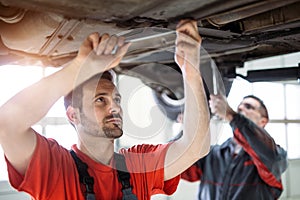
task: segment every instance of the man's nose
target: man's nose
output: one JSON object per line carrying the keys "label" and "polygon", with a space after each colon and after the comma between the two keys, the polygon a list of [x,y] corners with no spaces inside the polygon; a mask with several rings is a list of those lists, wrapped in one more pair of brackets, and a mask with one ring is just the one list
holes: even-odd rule
{"label": "man's nose", "polygon": [[244,108],[245,107],[241,104],[240,104],[237,109],[238,112],[241,112]]}
{"label": "man's nose", "polygon": [[120,113],[121,108],[120,105],[113,101],[111,101],[109,109],[109,112],[112,114],[116,113]]}

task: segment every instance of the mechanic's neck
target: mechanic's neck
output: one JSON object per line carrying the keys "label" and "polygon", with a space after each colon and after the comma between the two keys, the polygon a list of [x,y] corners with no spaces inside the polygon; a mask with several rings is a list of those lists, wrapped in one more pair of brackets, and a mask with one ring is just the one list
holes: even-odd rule
{"label": "mechanic's neck", "polygon": [[242,148],[242,147],[237,141],[235,137],[234,136],[233,141],[235,144],[235,150],[234,150],[236,154],[238,154]]}
{"label": "mechanic's neck", "polygon": [[80,138],[78,139],[77,148],[92,159],[97,162],[102,164],[109,165],[114,154],[114,141],[111,139],[101,138],[97,138],[93,137],[88,139],[84,138]]}

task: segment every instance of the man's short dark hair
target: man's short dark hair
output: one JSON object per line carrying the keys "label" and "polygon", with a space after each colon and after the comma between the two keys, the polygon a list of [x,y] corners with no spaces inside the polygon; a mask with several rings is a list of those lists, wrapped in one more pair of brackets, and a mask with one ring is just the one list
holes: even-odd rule
{"label": "man's short dark hair", "polygon": [[259,108],[261,112],[260,112],[262,116],[268,119],[269,120],[268,110],[267,109],[264,103],[261,99],[256,96],[252,95],[248,95],[246,96],[242,99],[251,98],[252,98],[258,101],[260,105],[260,108]]}
{"label": "man's short dark hair", "polygon": [[114,77],[113,72],[109,71],[105,71],[105,72],[97,74],[92,77],[88,80],[84,82],[74,89],[64,97],[64,104],[66,111],[68,107],[68,106],[72,105],[72,106],[77,108],[81,108],[82,104],[82,98],[83,92],[82,94],[82,89],[85,84],[91,80],[96,79],[98,79],[100,82],[100,79],[106,79],[111,81],[114,82]]}

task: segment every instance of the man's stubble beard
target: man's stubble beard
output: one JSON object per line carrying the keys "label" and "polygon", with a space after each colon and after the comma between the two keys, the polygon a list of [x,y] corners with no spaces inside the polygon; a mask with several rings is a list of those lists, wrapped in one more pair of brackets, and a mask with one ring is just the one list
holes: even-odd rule
{"label": "man's stubble beard", "polygon": [[113,127],[109,127],[109,125],[105,125],[105,123],[103,120],[104,127],[103,125],[101,132],[99,124],[88,119],[83,112],[80,115],[82,127],[83,127],[84,132],[90,134],[94,136],[98,136],[105,135],[106,138],[110,138],[115,139],[119,138],[123,135],[123,131],[122,128],[117,125],[113,124]]}

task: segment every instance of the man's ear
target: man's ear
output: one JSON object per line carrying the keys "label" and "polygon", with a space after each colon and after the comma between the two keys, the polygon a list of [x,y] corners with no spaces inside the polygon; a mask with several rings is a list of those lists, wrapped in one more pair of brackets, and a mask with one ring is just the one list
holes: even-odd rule
{"label": "man's ear", "polygon": [[261,127],[263,127],[264,128],[268,122],[269,121],[266,117],[262,117],[260,121]]}
{"label": "man's ear", "polygon": [[68,119],[72,124],[77,125],[79,123],[78,114],[78,109],[75,108],[71,106],[68,106],[66,112],[66,116],[67,114]]}

